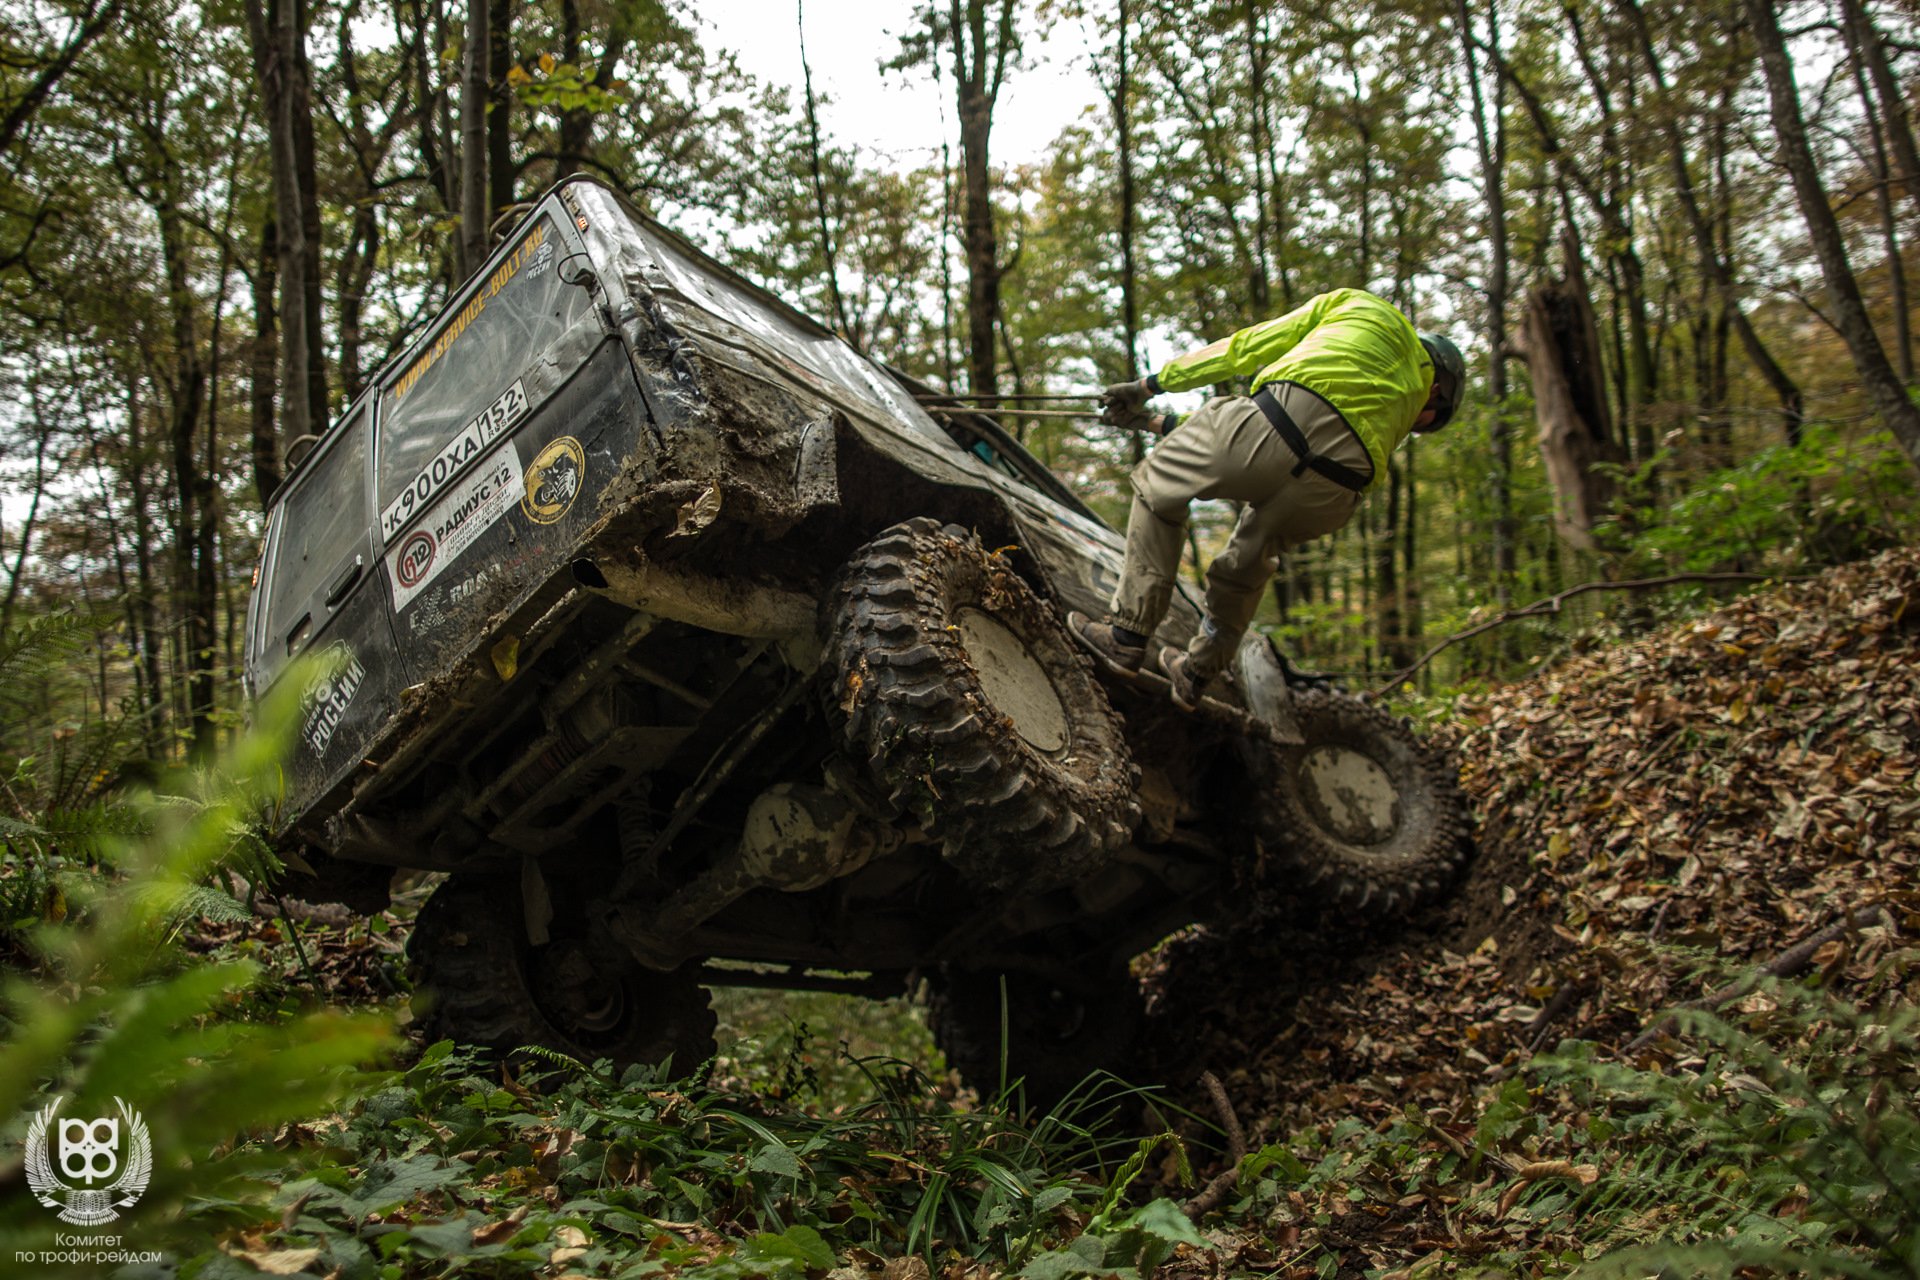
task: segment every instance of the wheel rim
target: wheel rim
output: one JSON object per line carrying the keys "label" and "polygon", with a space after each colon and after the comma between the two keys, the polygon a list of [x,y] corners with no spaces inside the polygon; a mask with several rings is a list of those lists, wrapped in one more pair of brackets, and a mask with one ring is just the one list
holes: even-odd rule
{"label": "wheel rim", "polygon": [[1020,737],[1038,750],[1055,753],[1065,746],[1068,739],[1068,720],[1065,708],[1047,672],[1020,637],[987,612],[972,608],[961,608],[956,621],[961,640],[978,673],[982,690],[989,702],[1009,720]]}
{"label": "wheel rim", "polygon": [[1400,796],[1391,776],[1379,763],[1365,753],[1343,745],[1321,745],[1307,752],[1301,762],[1302,791],[1315,821],[1330,834],[1347,844],[1363,846],[1379,844],[1391,838],[1399,826]]}
{"label": "wheel rim", "polygon": [[534,998],[543,1015],[567,1035],[589,1043],[617,1031],[625,1021],[629,1004],[626,986],[618,977],[595,972],[586,953],[568,942],[557,943],[535,959],[532,972]]}

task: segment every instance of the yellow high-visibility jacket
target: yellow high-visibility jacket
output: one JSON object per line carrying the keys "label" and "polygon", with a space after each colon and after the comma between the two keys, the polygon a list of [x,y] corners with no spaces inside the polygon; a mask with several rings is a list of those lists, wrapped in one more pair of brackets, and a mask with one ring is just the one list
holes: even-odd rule
{"label": "yellow high-visibility jacket", "polygon": [[1167,362],[1154,376],[1160,391],[1183,391],[1238,376],[1252,375],[1251,391],[1278,382],[1296,382],[1327,399],[1357,434],[1372,461],[1374,480],[1385,474],[1388,456],[1404,440],[1426,403],[1434,377],[1431,359],[1410,322],[1391,304],[1363,290],[1348,288],[1321,294],[1284,316],[1245,328],[1220,341]]}

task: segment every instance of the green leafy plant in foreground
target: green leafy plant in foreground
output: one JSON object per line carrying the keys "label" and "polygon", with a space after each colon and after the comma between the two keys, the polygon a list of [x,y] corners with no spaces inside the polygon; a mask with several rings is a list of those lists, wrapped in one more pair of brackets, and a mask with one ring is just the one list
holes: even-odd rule
{"label": "green leafy plant in foreground", "polygon": [[[231,856],[262,796],[278,789],[280,743],[298,705],[292,694],[261,707],[262,729],[246,736],[225,761],[220,789],[191,802],[141,805],[139,837],[105,841],[106,854],[122,877],[102,880],[84,911],[64,925],[42,924],[25,935],[39,962],[37,978],[10,976],[0,988],[6,1050],[0,1054],[0,1117],[15,1144],[24,1136],[29,1114],[62,1095],[61,1117],[118,1115],[117,1098],[142,1115],[151,1135],[154,1158],[150,1188],[110,1229],[131,1240],[156,1243],[168,1237],[187,1199],[227,1189],[263,1167],[260,1159],[228,1153],[287,1121],[321,1113],[353,1087],[355,1067],[377,1059],[392,1042],[384,1019],[322,1012],[275,1026],[230,1018],[262,974],[253,963],[190,963],[169,948],[183,911],[199,900],[207,871]],[[0,1251],[33,1248],[67,1226],[24,1191],[0,1202]]]}
{"label": "green leafy plant in foreground", "polygon": [[1869,1009],[1801,984],[1767,981],[1745,1003],[1760,1006],[1739,1017],[1682,1010],[1680,1032],[1706,1047],[1707,1055],[1684,1069],[1661,1072],[1599,1061],[1588,1045],[1572,1042],[1538,1066],[1544,1081],[1573,1085],[1591,1110],[1595,1137],[1620,1153],[1612,1167],[1569,1206],[1602,1243],[1625,1246],[1584,1267],[1583,1275],[1627,1277],[1651,1273],[1727,1277],[1748,1267],[1815,1276],[1920,1277],[1920,1120],[1914,1109],[1919,1013],[1898,991],[1916,954],[1903,951],[1881,965],[1881,1000]]}
{"label": "green leafy plant in foreground", "polygon": [[[759,1095],[723,1092],[695,1079],[674,1082],[671,1064],[614,1074],[606,1061],[590,1066],[548,1053],[556,1069],[514,1079],[445,1041],[361,1099],[343,1119],[311,1134],[316,1164],[291,1176],[266,1204],[208,1204],[195,1212],[209,1224],[248,1225],[243,1250],[268,1267],[339,1269],[344,1280],[463,1274],[506,1276],[550,1266],[614,1276],[799,1277],[843,1264],[914,1253],[939,1266],[962,1258],[1047,1280],[1088,1272],[1142,1277],[1179,1242],[1200,1242],[1177,1208],[1164,1200],[1130,1212],[1120,1203],[1154,1143],[1105,1138],[1089,1117],[1108,1115],[1107,1105],[1066,1106],[1028,1128],[997,1104],[969,1111],[952,1107],[913,1069],[896,1061],[859,1060],[870,1086],[869,1101],[823,1116]],[[209,1249],[182,1269],[220,1262]],[[1116,1173],[1110,1157],[1132,1148]]]}

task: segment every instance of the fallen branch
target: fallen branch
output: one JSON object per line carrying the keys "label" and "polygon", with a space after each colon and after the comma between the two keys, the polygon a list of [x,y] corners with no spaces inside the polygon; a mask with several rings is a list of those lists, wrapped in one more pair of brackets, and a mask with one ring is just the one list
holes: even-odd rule
{"label": "fallen branch", "polygon": [[1538,1052],[1552,1024],[1592,990],[1591,984],[1583,979],[1564,981],[1559,988],[1526,1029],[1529,1052]]}
{"label": "fallen branch", "polygon": [[[1810,964],[1814,955],[1829,942],[1842,938],[1856,929],[1869,926],[1883,919],[1892,920],[1882,905],[1877,904],[1855,910],[1800,942],[1754,972],[1708,995],[1679,1006],[1681,1010],[1711,1010],[1750,992],[1761,978],[1785,979],[1795,976]],[[1665,1017],[1646,1029],[1625,1047],[1625,1052],[1631,1054],[1665,1035],[1672,1035],[1678,1028],[1677,1012]]]}
{"label": "fallen branch", "polygon": [[1208,1090],[1228,1138],[1227,1167],[1210,1181],[1204,1189],[1183,1207],[1189,1219],[1196,1221],[1222,1204],[1228,1192],[1238,1179],[1240,1166],[1246,1154],[1246,1144],[1244,1132],[1223,1086],[1212,1072],[1203,1072],[1199,1082]]}
{"label": "fallen branch", "polygon": [[1701,572],[1670,575],[1664,577],[1614,582],[1588,582],[1528,605],[1508,610],[1485,622],[1447,636],[1407,667],[1393,674],[1376,696],[1384,697],[1395,691],[1435,657],[1455,644],[1510,622],[1530,617],[1555,615],[1561,612],[1565,601],[1590,592],[1647,589],[1684,582],[1813,581],[1811,577],[1779,577],[1775,575],[1735,572]]}

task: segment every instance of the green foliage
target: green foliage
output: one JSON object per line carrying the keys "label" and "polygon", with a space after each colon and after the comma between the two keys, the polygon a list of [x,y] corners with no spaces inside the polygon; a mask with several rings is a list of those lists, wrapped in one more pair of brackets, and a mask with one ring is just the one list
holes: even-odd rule
{"label": "green foliage", "polygon": [[1086,1270],[1058,1259],[1099,1257],[1100,1274],[1145,1275],[1175,1242],[1199,1239],[1168,1201],[1126,1212],[1114,1181],[1103,1196],[1101,1174],[1114,1143],[1067,1113],[1025,1128],[1001,1108],[957,1111],[905,1063],[868,1059],[857,1063],[869,1082],[867,1101],[826,1115],[694,1080],[674,1082],[672,1066],[630,1068],[616,1079],[607,1060],[590,1066],[547,1053],[557,1069],[513,1079],[491,1078],[476,1056],[445,1042],[430,1047],[413,1067],[375,1081],[337,1127],[323,1132],[307,1169],[294,1169],[267,1204],[209,1204],[195,1211],[200,1227],[249,1219],[275,1237],[262,1252],[310,1256],[319,1272],[383,1264],[392,1276],[441,1274],[448,1264],[496,1275],[562,1261],[584,1272],[637,1276],[667,1271],[721,1280],[755,1275],[790,1280],[834,1267],[853,1252],[979,1257],[1055,1280]]}
{"label": "green foliage", "polygon": [[1706,571],[1725,569],[1784,572],[1856,559],[1899,541],[1910,530],[1913,469],[1885,431],[1850,444],[1829,426],[1809,427],[1799,448],[1780,443],[1757,450],[1737,466],[1709,472],[1650,521],[1636,514],[1643,527],[1631,533],[1617,522],[1601,532],[1604,539],[1626,543],[1629,569],[1651,572]]}
{"label": "green foliage", "polygon": [[[62,1116],[112,1115],[118,1098],[143,1115],[151,1133],[155,1158],[149,1191],[125,1216],[149,1231],[142,1239],[163,1238],[189,1198],[231,1191],[260,1166],[255,1158],[218,1158],[238,1140],[272,1133],[281,1123],[318,1114],[353,1087],[353,1068],[380,1055],[390,1042],[385,1020],[324,1011],[277,1026],[236,1021],[228,1017],[263,975],[252,963],[186,964],[167,946],[185,912],[219,907],[202,880],[235,847],[235,835],[275,777],[285,727],[293,723],[296,697],[290,690],[260,709],[261,730],[242,739],[228,760],[216,795],[213,778],[199,801],[145,807],[141,835],[105,844],[108,858],[124,878],[96,880],[91,899],[74,922],[41,924],[26,936],[40,963],[40,981],[12,977],[0,990],[8,1046],[0,1058],[0,1116],[8,1117],[10,1136],[19,1137],[28,1113],[63,1095]],[[0,1248],[29,1247],[50,1237],[58,1221],[29,1196],[14,1196],[0,1211]]]}
{"label": "green foliage", "polygon": [[1914,1110],[1915,1059],[1920,1013],[1898,990],[1917,955],[1909,951],[1889,958],[1880,969],[1880,1001],[1866,1008],[1814,986],[1768,981],[1756,987],[1755,1010],[1741,1017],[1684,1010],[1681,1032],[1707,1048],[1707,1056],[1677,1071],[1661,1072],[1600,1060],[1587,1045],[1571,1043],[1538,1067],[1546,1082],[1576,1084],[1591,1104],[1595,1133],[1616,1155],[1612,1167],[1568,1208],[1586,1219],[1595,1245],[1631,1245],[1587,1268],[1585,1274],[1623,1277],[1668,1267],[1685,1274],[1727,1277],[1747,1267],[1819,1275],[1911,1277],[1920,1263],[1920,1118]]}

